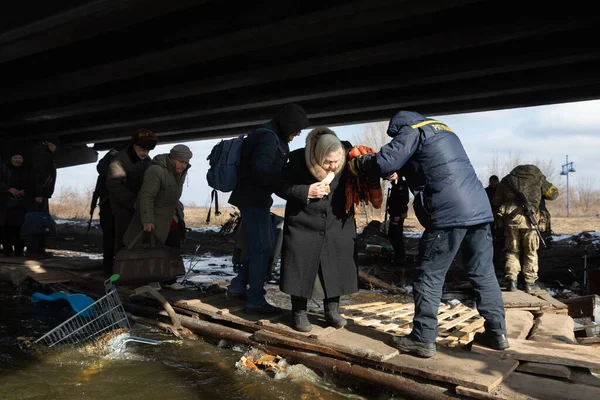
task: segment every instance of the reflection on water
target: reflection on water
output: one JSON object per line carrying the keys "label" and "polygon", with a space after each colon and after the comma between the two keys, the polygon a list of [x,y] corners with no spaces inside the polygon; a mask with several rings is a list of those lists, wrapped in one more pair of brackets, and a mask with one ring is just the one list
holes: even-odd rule
{"label": "reflection on water", "polygon": [[[141,399],[145,400],[190,399],[322,399],[372,398],[383,399],[390,397],[380,395],[368,396],[369,389],[364,387],[352,389],[335,387],[329,378],[325,379],[303,366],[294,366],[278,379],[268,375],[240,370],[234,367],[246,349],[236,345],[232,348],[221,348],[202,341],[193,342],[177,341],[171,336],[144,328],[141,333],[136,327],[136,335],[166,341],[158,346],[153,346],[131,342],[126,344],[125,351],[104,356],[100,356],[74,350],[66,351],[32,351],[23,346],[23,337],[38,337],[66,319],[69,315],[62,309],[35,308],[29,302],[29,296],[13,296],[13,287],[0,282],[0,396],[2,400],[25,399],[31,400],[54,399]],[[356,395],[355,390],[359,390],[362,395]]]}

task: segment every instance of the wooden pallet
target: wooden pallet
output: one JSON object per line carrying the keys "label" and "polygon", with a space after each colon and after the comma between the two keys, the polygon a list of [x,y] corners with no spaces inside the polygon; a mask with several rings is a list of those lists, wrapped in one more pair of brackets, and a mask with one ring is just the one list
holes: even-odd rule
{"label": "wooden pallet", "polygon": [[[344,311],[343,316],[358,325],[370,327],[383,332],[400,335],[406,335],[411,332],[414,313],[414,303],[396,303],[375,302],[362,304],[349,305],[341,307]],[[441,303],[438,312],[438,334],[437,343],[450,347],[463,346],[470,343],[473,339],[476,332],[484,331],[484,320],[477,311],[460,304],[454,307]]]}

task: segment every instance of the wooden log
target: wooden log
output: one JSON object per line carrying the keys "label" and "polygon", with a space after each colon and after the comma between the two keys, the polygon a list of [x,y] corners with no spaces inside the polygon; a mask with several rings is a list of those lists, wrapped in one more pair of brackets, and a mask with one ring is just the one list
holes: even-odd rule
{"label": "wooden log", "polygon": [[392,287],[390,284],[375,277],[364,272],[359,270],[358,274],[359,278],[374,286],[388,291],[393,294],[406,294],[408,293],[405,289]]}
{"label": "wooden log", "polygon": [[455,390],[458,395],[465,396],[471,398],[482,400],[503,400],[505,397],[500,397],[493,394],[475,389],[462,386],[456,386]]}
{"label": "wooden log", "polygon": [[131,314],[127,316],[132,320],[139,323],[149,326],[153,326],[164,330],[175,335],[176,336],[181,339],[194,340],[198,340],[197,336],[188,329],[184,327],[175,328],[175,326],[153,319],[145,318]]}
{"label": "wooden log", "polygon": [[228,340],[233,342],[247,344],[251,345],[255,343],[251,338],[252,334],[222,325],[202,320],[180,315],[180,319],[183,326],[196,333],[218,339]]}
{"label": "wooden log", "polygon": [[453,399],[446,394],[447,389],[442,387],[421,383],[396,374],[388,373],[338,360],[327,357],[316,357],[312,354],[265,345],[261,345],[262,349],[267,351],[272,354],[276,354],[303,364],[309,367],[314,368],[331,373],[337,373],[361,380],[376,386],[386,388],[395,392],[407,398],[440,400]]}
{"label": "wooden log", "polygon": [[260,330],[254,333],[253,338],[255,341],[266,344],[271,344],[276,343],[280,345],[291,347],[297,349],[320,353],[335,357],[338,359],[348,361],[357,361],[357,359],[332,349],[327,346],[323,346],[318,344],[313,344],[294,339],[268,331]]}

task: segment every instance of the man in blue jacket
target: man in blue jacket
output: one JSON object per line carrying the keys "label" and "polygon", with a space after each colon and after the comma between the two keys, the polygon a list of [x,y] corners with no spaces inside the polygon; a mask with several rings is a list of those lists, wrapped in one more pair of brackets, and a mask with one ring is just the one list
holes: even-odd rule
{"label": "man in blue jacket", "polygon": [[396,171],[406,165],[403,170],[410,188],[414,195],[414,207],[416,215],[425,230],[420,243],[421,262],[413,285],[415,310],[411,335],[392,337],[392,345],[402,352],[413,353],[421,357],[432,357],[436,352],[435,342],[438,334],[437,325],[437,315],[446,274],[461,245],[467,256],[467,269],[477,296],[477,309],[485,319],[485,332],[476,336],[475,340],[482,345],[501,350],[509,347],[506,335],[504,305],[492,262],[493,250],[490,228],[493,217],[487,196],[457,135],[444,123],[426,117],[416,112],[400,111],[391,119],[387,132],[393,139],[376,154],[353,159],[349,163],[350,171],[357,176],[369,175],[397,179]]}
{"label": "man in blue jacket", "polygon": [[265,314],[280,313],[282,310],[269,304],[264,297],[264,283],[270,258],[273,252],[275,240],[270,214],[270,208],[273,202],[271,195],[279,184],[282,170],[288,159],[289,148],[288,144],[309,124],[305,111],[301,106],[292,103],[283,107],[272,120],[248,135],[243,144],[240,165],[240,174],[237,185],[228,202],[240,209],[242,220],[242,229],[248,241],[248,254],[238,275],[232,280],[227,293],[229,298],[246,299],[246,313]]}

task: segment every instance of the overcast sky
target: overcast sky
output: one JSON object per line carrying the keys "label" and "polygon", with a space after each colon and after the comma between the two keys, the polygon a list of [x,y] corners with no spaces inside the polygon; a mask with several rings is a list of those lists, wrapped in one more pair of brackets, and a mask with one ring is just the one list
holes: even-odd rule
{"label": "overcast sky", "polygon": [[[535,160],[552,161],[558,174],[567,154],[574,163],[577,172],[570,176],[570,184],[592,183],[600,190],[600,168],[598,158],[600,151],[600,100],[478,113],[461,114],[446,116],[431,116],[445,122],[460,138],[482,182],[486,184],[492,160],[496,157],[500,165],[518,155],[522,161],[531,162]],[[206,177],[208,163],[206,159],[212,148],[219,140],[186,142],[194,154],[182,197],[182,202],[187,205],[194,203],[199,206],[208,205],[211,188],[207,186]],[[86,193],[95,183],[97,175],[94,163],[72,167],[59,169],[56,193],[67,187]],[[351,140],[364,131],[364,124],[331,127],[342,140]],[[304,147],[306,135],[310,130],[306,130],[290,144],[291,150]],[[167,153],[174,144],[157,145],[151,156]],[[221,194],[220,204],[224,206],[230,194]],[[283,200],[275,197],[275,203],[283,204]],[[557,175],[557,179],[565,180],[564,176]],[[99,160],[106,152],[99,152]],[[563,182],[552,182],[558,186]]]}

